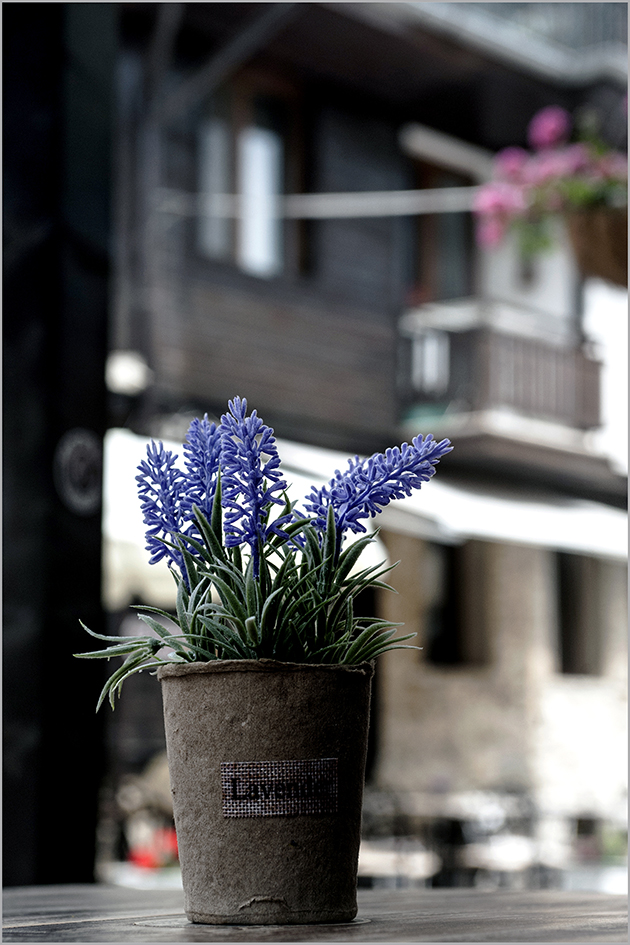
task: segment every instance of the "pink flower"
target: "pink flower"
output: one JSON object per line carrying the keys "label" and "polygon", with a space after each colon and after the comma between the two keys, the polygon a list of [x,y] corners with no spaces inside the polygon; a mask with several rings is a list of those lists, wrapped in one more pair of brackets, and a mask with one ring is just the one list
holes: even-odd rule
{"label": "pink flower", "polygon": [[611,152],[602,156],[599,161],[599,168],[604,177],[608,179],[624,181],[627,180],[628,168],[627,157],[621,153],[615,152]]}
{"label": "pink flower", "polygon": [[481,216],[496,215],[504,215],[513,216],[523,212],[527,205],[522,187],[503,181],[493,181],[480,188],[473,202],[473,211]]}
{"label": "pink flower", "polygon": [[579,142],[557,150],[543,150],[534,155],[525,167],[523,175],[524,182],[535,186],[539,186],[554,180],[574,176],[589,170],[593,167],[593,160],[586,145]]}
{"label": "pink flower", "polygon": [[497,217],[486,217],[478,219],[476,227],[476,237],[478,244],[486,248],[491,248],[497,246],[501,241],[505,233],[505,224]]}
{"label": "pink flower", "polygon": [[474,200],[473,209],[477,216],[476,229],[476,238],[479,245],[487,248],[496,246],[504,237],[507,227],[512,219],[524,213],[528,207],[523,187],[506,181],[492,181],[480,188]]}
{"label": "pink flower", "polygon": [[496,176],[500,179],[515,182],[521,182],[523,170],[529,159],[529,153],[522,148],[518,147],[507,147],[496,154],[494,161]]}
{"label": "pink flower", "polygon": [[528,127],[528,142],[535,150],[539,150],[553,147],[567,140],[571,125],[570,115],[566,110],[558,106],[550,106],[538,112],[532,119]]}
{"label": "pink flower", "polygon": [[566,176],[567,172],[567,163],[564,152],[554,151],[542,151],[532,157],[525,169],[524,174],[524,178],[526,183],[536,187],[543,185],[553,180]]}

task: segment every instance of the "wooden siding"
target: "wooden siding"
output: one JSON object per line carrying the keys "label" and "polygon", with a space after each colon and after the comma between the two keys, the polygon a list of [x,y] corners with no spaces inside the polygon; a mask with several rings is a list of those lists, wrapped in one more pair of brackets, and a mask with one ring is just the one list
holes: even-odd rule
{"label": "wooden siding", "polygon": [[387,438],[397,419],[393,385],[396,339],[393,324],[376,322],[359,310],[326,308],[313,302],[281,301],[246,291],[198,281],[189,287],[186,306],[176,311],[169,305],[160,310],[154,323],[154,364],[161,389],[181,399],[220,408],[235,394],[246,397],[266,420],[273,423],[279,436],[301,436],[304,440],[357,449],[376,447]]}
{"label": "wooden siding", "polygon": [[[321,290],[373,310],[400,306],[409,282],[410,243],[413,235],[413,222],[407,219],[364,219],[318,221],[312,228],[314,279]],[[395,127],[375,118],[356,115],[329,108],[323,108],[315,121],[315,137],[312,159],[315,192],[337,192],[399,190],[414,186],[410,169],[397,144]]]}

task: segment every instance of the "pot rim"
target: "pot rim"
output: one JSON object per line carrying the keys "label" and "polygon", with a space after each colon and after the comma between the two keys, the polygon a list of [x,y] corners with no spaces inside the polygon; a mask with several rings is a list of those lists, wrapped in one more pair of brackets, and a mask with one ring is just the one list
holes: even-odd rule
{"label": "pot rim", "polygon": [[284,662],[270,659],[250,660],[216,660],[204,662],[178,663],[160,664],[157,670],[157,678],[161,680],[167,678],[197,674],[205,674],[239,672],[255,672],[262,673],[266,672],[285,673],[333,671],[351,672],[370,677],[374,674],[374,661],[352,664],[333,664],[300,663]]}

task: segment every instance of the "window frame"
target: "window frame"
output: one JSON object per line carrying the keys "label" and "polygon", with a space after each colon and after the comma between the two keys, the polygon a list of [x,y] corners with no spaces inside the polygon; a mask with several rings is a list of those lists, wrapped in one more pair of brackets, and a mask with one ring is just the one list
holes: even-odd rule
{"label": "window frame", "polygon": [[[279,100],[286,113],[286,131],[284,135],[284,154],[282,178],[282,193],[302,192],[305,175],[304,158],[305,154],[302,109],[303,92],[299,83],[264,67],[252,66],[243,69],[228,83],[220,88],[214,96],[208,98],[203,115],[206,120],[210,117],[214,102],[220,99],[228,128],[231,171],[230,178],[230,192],[236,194],[240,172],[238,146],[242,133],[251,127],[262,127],[255,122],[255,99],[266,98]],[[230,222],[230,245],[223,258],[211,258],[200,249],[196,231],[194,241],[194,255],[198,263],[204,266],[223,267],[244,277],[266,282],[294,279],[302,273],[303,243],[303,228],[300,221],[284,219],[281,223],[281,267],[271,275],[262,275],[249,272],[239,264],[238,220],[233,218]],[[194,154],[196,192],[199,193],[199,142],[196,134]],[[195,231],[199,224],[195,221]]]}
{"label": "window frame", "polygon": [[[467,298],[475,294],[476,282],[476,259],[473,218],[470,210],[455,214],[423,214],[416,217],[415,234],[415,246],[412,265],[413,276],[407,299],[408,305],[413,307],[432,302],[443,302],[458,298]],[[440,286],[440,255],[441,238],[454,217],[462,219],[462,236],[464,243],[464,272],[462,290],[454,295],[444,294]],[[415,184],[416,189],[444,188],[449,186],[464,187],[475,186],[475,175],[417,158],[414,162]]]}

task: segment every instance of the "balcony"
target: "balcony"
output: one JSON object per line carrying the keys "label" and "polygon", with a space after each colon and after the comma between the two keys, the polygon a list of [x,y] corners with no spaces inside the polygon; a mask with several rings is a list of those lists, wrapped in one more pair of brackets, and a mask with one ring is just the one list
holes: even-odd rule
{"label": "balcony", "polygon": [[401,338],[401,356],[399,362],[399,390],[402,405],[400,431],[406,440],[420,432],[449,437],[456,448],[449,458],[449,469],[455,474],[517,482],[625,507],[628,483],[624,477],[614,472],[606,458],[594,451],[588,433],[600,425],[600,364],[581,347],[555,345],[541,340],[508,334],[483,325],[468,329],[448,331],[436,328],[417,328]]}
{"label": "balcony", "polygon": [[596,428],[600,422],[600,363],[588,357],[583,348],[554,346],[538,340],[506,334],[484,327],[461,331],[419,330],[404,339],[401,364],[402,394],[409,415],[424,407],[435,415],[443,411],[451,415],[501,409],[510,411],[523,417],[544,421],[581,431]]}

